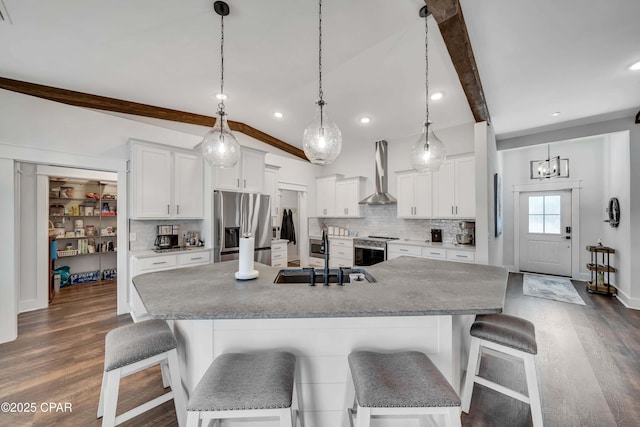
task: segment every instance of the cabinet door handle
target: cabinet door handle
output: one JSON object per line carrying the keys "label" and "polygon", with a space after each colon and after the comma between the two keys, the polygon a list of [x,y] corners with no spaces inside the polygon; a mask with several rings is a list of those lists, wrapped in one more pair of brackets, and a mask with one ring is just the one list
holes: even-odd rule
{"label": "cabinet door handle", "polygon": [[455,213],[458,214],[458,206],[456,206],[455,209]]}
{"label": "cabinet door handle", "polygon": [[200,260],[204,258],[201,257],[194,257],[190,258],[190,260],[194,261],[196,260]]}
{"label": "cabinet door handle", "polygon": [[165,261],[161,261],[163,262],[154,262],[153,265],[160,265],[168,263]]}
{"label": "cabinet door handle", "polygon": [[454,208],[455,207],[451,206],[451,213],[453,216],[454,212]]}
{"label": "cabinet door handle", "polygon": [[237,186],[239,189],[240,185],[240,180],[238,177],[237,182]]}
{"label": "cabinet door handle", "polygon": [[168,203],[167,208],[167,214],[170,214],[170,206]]}
{"label": "cabinet door handle", "polygon": [[177,206],[177,213],[179,216],[180,212],[180,208],[178,204]]}
{"label": "cabinet door handle", "polygon": [[244,188],[246,188],[247,187],[246,180],[247,179],[242,180],[244,181]]}
{"label": "cabinet door handle", "polygon": [[456,257],[461,258],[469,258],[467,256],[463,255],[456,255]]}
{"label": "cabinet door handle", "polygon": [[401,249],[403,248],[399,249],[399,251],[404,252],[408,252],[408,249]]}

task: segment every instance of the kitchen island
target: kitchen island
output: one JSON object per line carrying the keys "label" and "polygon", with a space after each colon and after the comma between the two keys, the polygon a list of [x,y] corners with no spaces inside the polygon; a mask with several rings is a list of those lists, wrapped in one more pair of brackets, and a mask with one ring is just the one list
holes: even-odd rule
{"label": "kitchen island", "polygon": [[[239,263],[231,261],[183,269],[144,274],[133,278],[135,288],[149,316],[170,320],[178,340],[185,388],[190,392],[214,358],[224,352],[282,349],[296,353],[300,368],[299,383],[303,397],[302,407],[307,427],[340,426],[345,412],[345,385],[348,373],[346,357],[353,349],[376,349],[385,351],[418,350],[427,353],[459,393],[462,370],[466,363],[468,328],[475,314],[502,312],[508,272],[500,267],[405,257],[401,257],[365,268],[377,281],[311,287],[305,284],[273,284],[279,269],[260,264],[254,265],[260,275],[256,280],[238,281],[233,277]],[[412,421],[395,420],[388,426],[413,426]],[[264,425],[247,423],[242,425]]]}

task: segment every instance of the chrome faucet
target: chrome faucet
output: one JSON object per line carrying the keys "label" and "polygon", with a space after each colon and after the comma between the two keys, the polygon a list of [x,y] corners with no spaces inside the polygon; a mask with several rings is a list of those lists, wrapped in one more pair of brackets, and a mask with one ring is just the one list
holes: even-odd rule
{"label": "chrome faucet", "polygon": [[324,279],[324,285],[328,287],[329,281],[329,241],[328,236],[325,229],[323,229],[321,250],[324,255],[324,267],[323,271]]}

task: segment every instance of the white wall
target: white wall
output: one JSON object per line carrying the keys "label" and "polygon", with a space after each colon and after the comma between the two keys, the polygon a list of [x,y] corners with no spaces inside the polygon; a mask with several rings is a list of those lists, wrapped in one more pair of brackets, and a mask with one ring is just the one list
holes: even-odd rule
{"label": "white wall", "polygon": [[[130,138],[155,142],[189,149],[196,145],[207,130],[203,128],[202,135],[194,135],[91,110],[69,106],[7,91],[0,90],[0,186],[3,190],[0,196],[0,221],[3,229],[14,230],[14,210],[17,202],[13,164],[14,160],[71,167],[86,167],[92,169],[108,171],[118,171],[119,189],[118,198],[127,205],[119,190],[127,187],[126,165],[129,155],[128,142]],[[17,230],[13,240],[1,245],[0,266],[3,276],[0,285],[3,297],[0,302],[0,343],[16,338],[17,297],[17,264],[20,235]],[[308,200],[315,201],[315,176],[319,168],[306,162],[293,159],[288,155],[239,133],[240,144],[275,152],[267,155],[267,162],[281,166],[281,181],[304,182],[311,191]],[[127,250],[119,250],[118,312],[126,312]],[[205,194],[205,203],[210,203],[210,196]],[[128,236],[128,228],[119,226],[119,230],[125,230]],[[206,175],[209,182],[211,176],[208,171]],[[124,244],[118,247],[124,249],[128,245]],[[121,256],[126,262],[120,263]]]}
{"label": "white wall", "polygon": [[[570,169],[570,175],[569,179],[557,178],[557,182],[562,180],[581,181],[580,195],[580,224],[573,224],[574,230],[573,234],[574,240],[578,230],[580,240],[578,246],[583,249],[587,244],[595,244],[600,236],[603,217],[603,207],[602,203],[603,193],[602,159],[604,152],[604,137],[593,137],[577,141],[563,142],[551,144],[551,155],[569,159]],[[518,224],[514,224],[514,186],[540,183],[540,180],[530,180],[529,161],[547,158],[547,145],[502,151],[503,158],[504,178],[503,184],[504,192],[504,261],[506,265],[512,266],[517,264],[514,258],[514,241],[515,235],[518,231]],[[574,277],[585,277],[588,273],[586,266],[589,259],[589,253],[585,250],[581,250],[579,257],[580,272],[573,272]]]}
{"label": "white wall", "polygon": [[0,271],[2,275],[0,282],[0,326],[0,343],[14,340],[17,336],[17,326],[18,298],[16,282],[16,272],[18,271],[17,258],[19,230],[14,227],[16,215],[16,186],[13,160],[0,157],[0,229],[5,230],[9,238],[0,246]]}
{"label": "white wall", "polygon": [[[347,141],[343,141],[343,147],[340,156],[330,165],[323,167],[322,175],[341,174],[347,177],[362,176],[367,178],[366,193],[368,195],[374,192],[375,164],[375,141],[371,141],[370,144],[351,144]],[[389,192],[395,196],[397,192],[397,178],[395,172],[411,169],[410,156],[411,149],[420,135],[399,139],[388,139],[388,184]],[[436,134],[444,143],[447,156],[454,156],[474,152],[474,124],[470,123],[452,128],[437,130]],[[382,135],[379,139],[386,139]]]}
{"label": "white wall", "polygon": [[[625,185],[629,187],[629,204],[627,214],[629,218],[629,229],[627,234],[629,241],[627,254],[617,253],[616,257],[620,259],[623,265],[628,266],[628,271],[619,271],[618,279],[629,278],[629,285],[622,284],[618,294],[618,299],[629,307],[640,308],[640,281],[630,279],[640,276],[640,263],[625,262],[623,259],[632,260],[640,258],[640,184],[640,130],[640,126],[634,123],[634,116],[627,118],[598,122],[555,130],[542,131],[534,134],[498,140],[498,150],[504,150],[520,147],[524,147],[558,141],[567,141],[600,135],[618,134],[616,138],[616,145],[627,143],[629,147],[629,178]],[[599,175],[603,180],[605,175],[601,172],[603,164],[601,163],[588,173]],[[599,200],[596,208],[600,216],[604,215],[605,200]],[[624,241],[615,241],[610,245],[623,248],[628,244]],[[601,222],[595,227],[599,234],[603,231]],[[604,155],[604,149],[596,155]],[[571,169],[574,169],[574,162],[571,162]],[[620,165],[612,165],[612,168],[618,168]],[[620,182],[626,178],[620,177]],[[505,158],[505,168],[507,163]]]}
{"label": "white wall", "polygon": [[[611,280],[620,290],[624,295],[630,295],[632,282],[630,273],[631,267],[631,221],[629,213],[631,204],[630,195],[630,160],[629,153],[628,132],[619,132],[605,137],[603,163],[603,193],[601,201],[603,206],[607,206],[608,200],[612,197],[619,198],[621,214],[619,227],[612,227],[607,223],[601,223],[601,233],[603,244],[615,248],[617,253],[611,257],[611,264],[617,268],[617,273],[611,276]],[[608,217],[603,211],[603,218]]]}

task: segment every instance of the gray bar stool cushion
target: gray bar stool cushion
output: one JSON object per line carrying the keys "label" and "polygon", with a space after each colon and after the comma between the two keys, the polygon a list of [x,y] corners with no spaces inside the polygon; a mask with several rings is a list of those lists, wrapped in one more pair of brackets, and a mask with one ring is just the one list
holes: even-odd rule
{"label": "gray bar stool cushion", "polygon": [[285,352],[246,354],[238,353],[226,353],[217,357],[205,373],[192,394],[187,405],[187,411],[214,411],[282,408],[291,407],[296,359],[293,354]]}
{"label": "gray bar stool cushion", "polygon": [[154,319],[128,325],[114,329],[107,334],[105,340],[105,371],[110,371],[170,350],[177,347],[177,342],[165,320],[158,319]]}
{"label": "gray bar stool cushion", "polygon": [[367,351],[358,351],[350,354],[348,359],[359,405],[363,407],[453,407],[461,405],[459,397],[439,370],[425,354],[415,351],[386,354]]}
{"label": "gray bar stool cushion", "polygon": [[532,354],[537,354],[537,345],[535,337],[535,326],[528,320],[513,316],[504,314],[488,314],[486,315],[478,315],[470,330],[470,334],[475,337],[496,343]]}

